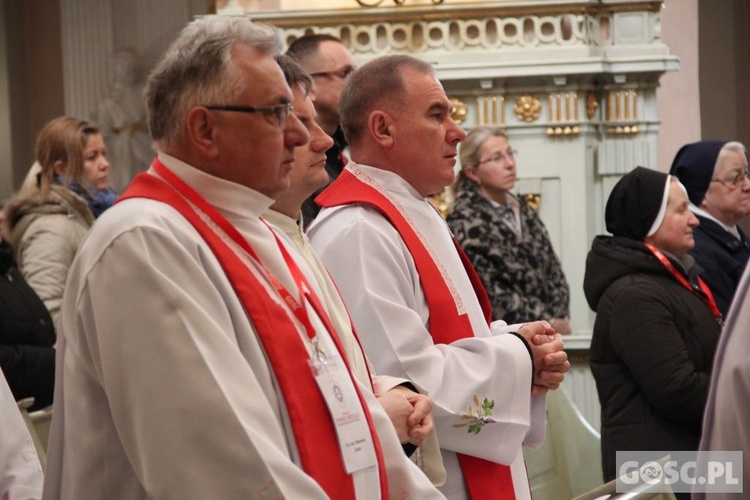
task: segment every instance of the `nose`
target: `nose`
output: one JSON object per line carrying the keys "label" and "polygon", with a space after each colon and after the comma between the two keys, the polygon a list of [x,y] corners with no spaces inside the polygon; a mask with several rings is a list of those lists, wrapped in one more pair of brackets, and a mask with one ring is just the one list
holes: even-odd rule
{"label": "nose", "polygon": [[291,113],[284,128],[284,143],[286,147],[292,148],[304,145],[308,143],[310,139],[310,135],[307,129],[304,125],[294,113]]}
{"label": "nose", "polygon": [[697,217],[691,212],[690,215],[690,219],[688,223],[689,227],[697,227],[700,223]]}
{"label": "nose", "polygon": [[465,131],[451,118],[449,118],[450,122],[450,128],[446,137],[448,142],[451,144],[457,144],[465,139],[467,135]]}
{"label": "nose", "polygon": [[311,149],[316,152],[321,152],[326,151],[332,147],[334,142],[332,138],[327,134],[318,126],[318,130],[311,131],[310,138],[311,145]]}
{"label": "nose", "polygon": [[745,176],[741,187],[743,191],[750,191],[750,179],[746,174]]}

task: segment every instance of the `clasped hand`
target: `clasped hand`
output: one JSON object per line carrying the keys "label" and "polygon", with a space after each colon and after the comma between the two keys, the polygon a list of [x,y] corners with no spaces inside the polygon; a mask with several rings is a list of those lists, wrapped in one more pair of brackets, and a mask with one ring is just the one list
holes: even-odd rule
{"label": "clasped hand", "polygon": [[549,390],[556,390],[564,379],[565,375],[570,369],[567,353],[563,350],[564,346],[561,335],[554,330],[545,320],[525,324],[519,329],[518,333],[525,338],[531,348],[534,368],[534,373],[532,389],[532,396],[536,397],[544,394]]}
{"label": "clasped hand", "polygon": [[424,441],[434,430],[432,411],[433,404],[431,399],[426,396],[417,393],[403,386],[396,386],[384,394],[376,397],[385,410],[394,426],[401,443],[411,443],[420,447]]}

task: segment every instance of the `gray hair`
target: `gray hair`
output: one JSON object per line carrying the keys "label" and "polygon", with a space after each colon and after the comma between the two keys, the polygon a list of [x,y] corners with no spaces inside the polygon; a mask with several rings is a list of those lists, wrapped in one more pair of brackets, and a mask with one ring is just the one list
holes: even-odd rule
{"label": "gray hair", "polygon": [[278,55],[283,47],[280,38],[274,27],[253,23],[244,18],[213,15],[198,18],[185,27],[149,76],[145,91],[147,103],[149,128],[152,139],[162,148],[170,148],[185,138],[185,117],[193,107],[201,105],[227,105],[232,103],[244,89],[244,77],[231,60],[231,47],[237,44],[253,47],[271,57]]}
{"label": "gray hair", "polygon": [[[725,151],[735,151],[745,156],[747,151],[746,147],[742,143],[735,141],[731,141],[723,145],[720,151],[719,156],[721,156],[721,153]],[[718,167],[718,159],[717,163],[716,167]]]}
{"label": "gray hair", "polygon": [[507,134],[504,129],[497,127],[478,127],[473,129],[468,133],[466,139],[460,144],[460,161],[462,166],[475,165],[480,161],[481,149],[485,142],[491,137],[505,137],[507,140]]}
{"label": "gray hair", "polygon": [[375,107],[386,104],[395,107],[403,102],[406,86],[402,73],[404,69],[410,69],[424,73],[435,73],[431,65],[413,57],[404,55],[390,55],[377,58],[357,69],[347,79],[341,98],[340,109],[341,125],[348,143],[355,146],[362,138],[367,125],[367,116]]}
{"label": "gray hair", "polygon": [[476,166],[480,160],[481,150],[486,141],[491,137],[508,137],[504,129],[497,127],[476,127],[469,132],[466,138],[460,145],[459,155],[461,166],[455,185],[455,191],[459,190],[464,186],[466,182],[471,182],[464,172],[465,166]]}

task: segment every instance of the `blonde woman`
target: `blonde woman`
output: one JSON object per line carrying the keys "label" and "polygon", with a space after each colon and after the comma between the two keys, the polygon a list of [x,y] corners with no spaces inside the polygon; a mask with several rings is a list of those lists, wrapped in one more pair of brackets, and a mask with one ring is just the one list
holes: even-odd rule
{"label": "blonde woman", "polygon": [[569,288],[559,260],[554,251],[546,228],[536,212],[512,193],[517,176],[516,153],[503,129],[485,127],[472,129],[460,146],[460,158],[462,166],[456,185],[456,201],[447,221],[457,240],[471,261],[487,290],[493,308],[493,319],[501,319],[510,324],[546,319],[558,333],[569,334]]}
{"label": "blonde woman", "polygon": [[15,259],[25,279],[43,301],[57,327],[59,309],[68,269],[80,244],[95,218],[114,203],[115,193],[107,187],[109,165],[102,137],[97,128],[86,121],[70,117],[60,117],[49,122],[37,137],[36,158],[40,168],[35,180],[6,205],[5,230],[15,251]]}

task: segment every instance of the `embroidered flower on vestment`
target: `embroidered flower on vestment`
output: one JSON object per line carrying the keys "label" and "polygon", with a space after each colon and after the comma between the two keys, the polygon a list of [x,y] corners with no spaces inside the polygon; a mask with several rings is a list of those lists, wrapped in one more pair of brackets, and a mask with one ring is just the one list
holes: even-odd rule
{"label": "embroidered flower on vestment", "polygon": [[480,403],[478,396],[473,395],[474,409],[470,405],[466,412],[460,416],[460,422],[452,425],[455,428],[462,428],[467,427],[467,432],[473,434],[479,434],[483,426],[487,424],[495,423],[496,421],[492,416],[492,411],[495,405],[495,401],[485,397]]}

